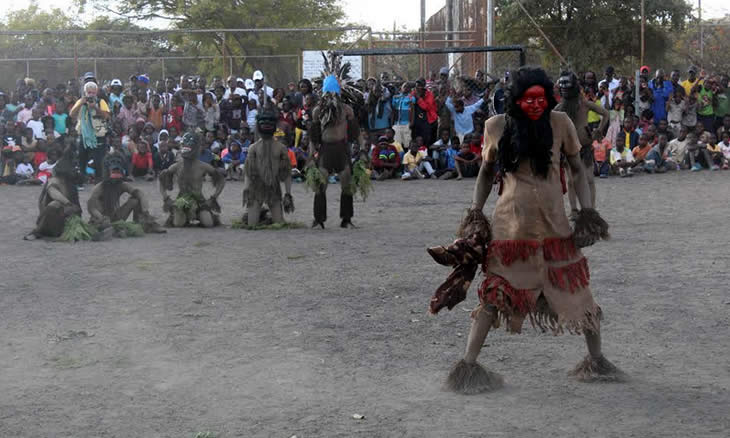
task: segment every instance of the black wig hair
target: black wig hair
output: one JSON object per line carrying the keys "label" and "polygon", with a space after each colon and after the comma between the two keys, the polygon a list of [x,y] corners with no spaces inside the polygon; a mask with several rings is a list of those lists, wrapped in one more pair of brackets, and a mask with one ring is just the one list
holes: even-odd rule
{"label": "black wig hair", "polygon": [[[538,67],[525,66],[511,74],[509,83],[505,91],[505,126],[503,135],[499,141],[498,156],[499,168],[503,174],[516,171],[521,160],[526,158],[530,160],[533,173],[546,178],[550,167],[551,161],[553,141],[552,128],[550,122],[550,114],[557,104],[554,94],[554,84],[544,70]],[[533,121],[526,117],[517,101],[529,88],[536,85],[544,87],[548,105],[540,119]]]}

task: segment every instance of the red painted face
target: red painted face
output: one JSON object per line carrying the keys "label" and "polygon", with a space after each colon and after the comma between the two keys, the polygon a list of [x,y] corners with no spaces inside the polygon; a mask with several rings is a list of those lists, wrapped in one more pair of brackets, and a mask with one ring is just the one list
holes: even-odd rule
{"label": "red painted face", "polygon": [[517,102],[522,110],[529,119],[535,121],[541,117],[548,106],[548,101],[543,86],[535,85],[526,90],[524,94],[517,100]]}

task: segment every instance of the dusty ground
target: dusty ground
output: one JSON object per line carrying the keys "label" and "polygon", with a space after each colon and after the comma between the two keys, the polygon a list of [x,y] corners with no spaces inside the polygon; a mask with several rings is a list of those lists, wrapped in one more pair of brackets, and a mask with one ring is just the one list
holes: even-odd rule
{"label": "dusty ground", "polygon": [[[627,384],[580,384],[565,376],[584,354],[582,337],[555,337],[529,329],[522,335],[490,334],[480,360],[505,377],[508,386],[497,393],[466,397],[441,391],[441,384],[450,366],[462,355],[471,309],[477,302],[474,287],[466,303],[432,318],[425,313],[432,290],[449,272],[427,258],[426,246],[450,242],[463,207],[467,206],[474,181],[379,182],[370,202],[356,205],[357,231],[337,228],[338,192],[331,190],[328,230],[257,231],[184,229],[146,238],[72,244],[21,241],[35,219],[38,187],[0,187],[0,243],[3,253],[0,275],[0,437],[190,437],[207,430],[219,437],[545,437],[726,437],[730,428],[730,311],[727,221],[729,215],[730,172],[703,172],[599,181],[599,208],[612,226],[613,240],[588,249],[594,294],[604,310],[604,349],[608,357],[633,378]],[[225,223],[240,215],[240,184],[230,184],[223,193]],[[294,193],[298,209],[292,220],[310,222],[312,196],[297,184]],[[151,183],[139,183],[149,195],[154,214],[161,215],[159,194]]]}

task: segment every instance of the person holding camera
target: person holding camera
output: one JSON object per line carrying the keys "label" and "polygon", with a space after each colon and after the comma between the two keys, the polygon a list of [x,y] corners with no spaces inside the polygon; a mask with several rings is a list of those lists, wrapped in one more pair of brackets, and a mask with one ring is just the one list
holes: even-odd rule
{"label": "person holding camera", "polygon": [[83,173],[92,158],[96,179],[101,179],[103,172],[102,165],[107,146],[105,140],[108,130],[108,123],[110,112],[107,102],[98,96],[99,90],[98,85],[94,82],[86,82],[84,86],[84,95],[75,103],[70,112],[70,116],[77,121],[76,130],[80,133],[79,158],[80,169]]}

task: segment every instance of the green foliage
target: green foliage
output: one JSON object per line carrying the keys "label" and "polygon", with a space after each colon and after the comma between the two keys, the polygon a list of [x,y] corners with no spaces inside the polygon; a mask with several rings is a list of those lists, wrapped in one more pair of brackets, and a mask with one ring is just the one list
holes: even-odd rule
{"label": "green foliage", "polygon": [[305,176],[305,186],[313,192],[317,193],[319,190],[321,184],[326,184],[327,180],[316,165],[313,165],[306,169]]}
{"label": "green foliage", "polygon": [[197,212],[199,206],[205,201],[202,197],[196,194],[190,193],[179,195],[174,202],[175,207],[186,212]]}
{"label": "green foliage", "polygon": [[353,195],[358,194],[360,195],[363,201],[366,201],[369,194],[372,188],[372,182],[366,167],[361,160],[357,160],[353,166],[352,175],[349,190]]}
{"label": "green foliage", "polygon": [[97,233],[97,229],[92,225],[85,223],[79,215],[73,215],[67,219],[64,225],[64,230],[59,239],[60,241],[71,242],[92,240],[92,237]]}
{"label": "green foliage", "polygon": [[249,226],[240,220],[233,220],[231,227],[233,229],[256,230],[254,231],[263,230],[274,230],[294,229],[305,228],[304,224],[296,222],[288,222],[268,224],[261,224],[254,226]]}
{"label": "green foliage", "polygon": [[[640,52],[640,1],[627,2],[622,0],[523,0],[522,3],[575,71],[593,70],[601,72],[605,66],[612,64],[618,69],[627,72],[638,68]],[[664,65],[671,46],[670,35],[682,31],[691,13],[691,6],[686,0],[646,0],[645,15],[647,19],[646,32],[646,52],[645,63],[652,65]],[[497,44],[523,44],[541,53],[540,60],[530,60],[552,70],[557,70],[561,63],[545,41],[537,32],[517,3],[509,0],[497,0],[496,38]]]}
{"label": "green foliage", "polygon": [[139,224],[132,222],[122,221],[118,221],[111,224],[113,228],[115,237],[123,238],[128,237],[141,237],[145,234],[143,226]]}
{"label": "green foliage", "polygon": [[217,438],[217,435],[211,432],[207,431],[205,432],[199,432],[193,437],[196,438]]}

